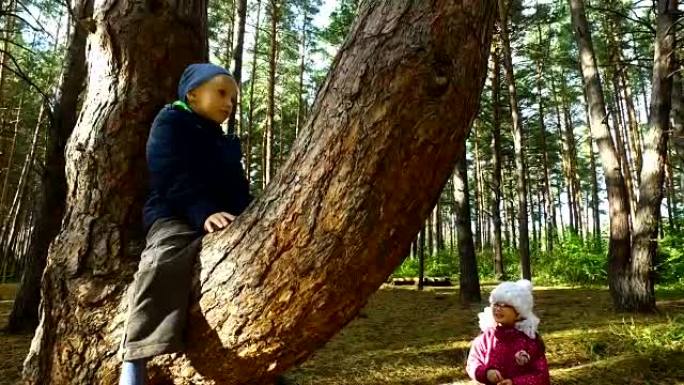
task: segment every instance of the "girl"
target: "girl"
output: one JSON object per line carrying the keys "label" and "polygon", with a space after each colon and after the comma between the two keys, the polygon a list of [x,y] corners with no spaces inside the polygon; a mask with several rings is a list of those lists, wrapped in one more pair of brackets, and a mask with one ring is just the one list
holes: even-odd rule
{"label": "girl", "polygon": [[532,283],[526,279],[515,282],[503,282],[494,289],[490,296],[490,306],[478,315],[482,333],[472,343],[466,369],[471,379],[483,384],[492,385],[550,385],[550,380],[544,345],[537,331],[539,320],[533,313]]}

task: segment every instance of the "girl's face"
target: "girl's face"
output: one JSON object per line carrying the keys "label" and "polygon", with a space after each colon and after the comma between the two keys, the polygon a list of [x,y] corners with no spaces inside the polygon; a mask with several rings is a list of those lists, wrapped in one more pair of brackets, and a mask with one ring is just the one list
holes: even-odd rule
{"label": "girl's face", "polygon": [[234,79],[226,75],[218,75],[196,88],[190,91],[187,96],[188,101],[193,111],[219,124],[223,123],[227,119],[229,118],[235,105],[238,91],[238,87]]}
{"label": "girl's face", "polygon": [[519,316],[515,308],[507,304],[498,302],[492,305],[492,310],[494,319],[498,324],[506,326],[513,326],[518,320]]}

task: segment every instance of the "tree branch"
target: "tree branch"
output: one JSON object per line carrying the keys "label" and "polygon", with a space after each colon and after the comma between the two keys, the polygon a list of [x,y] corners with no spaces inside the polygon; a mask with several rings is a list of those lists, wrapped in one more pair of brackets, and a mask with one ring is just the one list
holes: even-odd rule
{"label": "tree branch", "polygon": [[598,7],[593,5],[587,4],[586,6],[588,9],[597,11],[616,15],[624,19],[629,20],[641,26],[647,28],[654,36],[656,32],[652,26],[650,22],[641,19],[637,17],[632,17],[619,11],[603,7]]}
{"label": "tree branch", "polygon": [[[55,37],[49,32],[45,29],[45,28],[40,22],[31,12],[20,0],[16,0],[18,4],[22,7],[27,14],[33,18],[33,19],[37,24],[40,28],[40,29],[31,26],[34,31],[43,33],[50,37],[50,38],[53,42],[56,41]],[[29,24],[28,22],[25,23]]]}
{"label": "tree branch", "polygon": [[0,49],[0,53],[4,53],[12,62],[16,68],[13,68],[6,63],[3,63],[4,68],[5,68],[21,79],[34,89],[40,94],[44,101],[47,114],[52,120],[53,116],[53,108],[52,103],[49,96],[36,84],[33,81],[22,69],[15,57],[9,52],[5,50]]}

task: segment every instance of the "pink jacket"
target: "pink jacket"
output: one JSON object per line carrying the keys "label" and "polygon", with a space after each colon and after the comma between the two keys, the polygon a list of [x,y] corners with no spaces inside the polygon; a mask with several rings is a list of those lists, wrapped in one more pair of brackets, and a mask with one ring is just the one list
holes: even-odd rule
{"label": "pink jacket", "polygon": [[543,345],[539,337],[532,339],[522,332],[512,327],[505,327],[499,326],[495,328],[489,328],[475,339],[472,343],[468,359],[466,370],[471,379],[483,384],[491,385],[486,376],[487,369],[498,369],[505,379],[511,379],[514,385],[550,385],[549,372]]}

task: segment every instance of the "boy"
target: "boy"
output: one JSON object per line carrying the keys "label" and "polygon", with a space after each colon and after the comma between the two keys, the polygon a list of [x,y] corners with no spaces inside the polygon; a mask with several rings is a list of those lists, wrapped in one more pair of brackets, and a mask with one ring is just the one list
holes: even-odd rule
{"label": "boy", "polygon": [[204,63],[189,65],[181,77],[178,88],[179,100],[163,108],[153,122],[147,145],[147,160],[150,178],[150,193],[144,208],[143,219],[147,233],[146,244],[130,293],[129,312],[122,342],[123,362],[120,385],[141,385],[145,383],[147,359],[156,355],[177,352],[183,349],[182,333],[185,324],[194,260],[199,250],[202,231],[213,232],[227,227],[247,206],[252,199],[242,166],[239,138],[223,136],[220,124],[232,114],[239,87],[226,69],[212,64]]}

